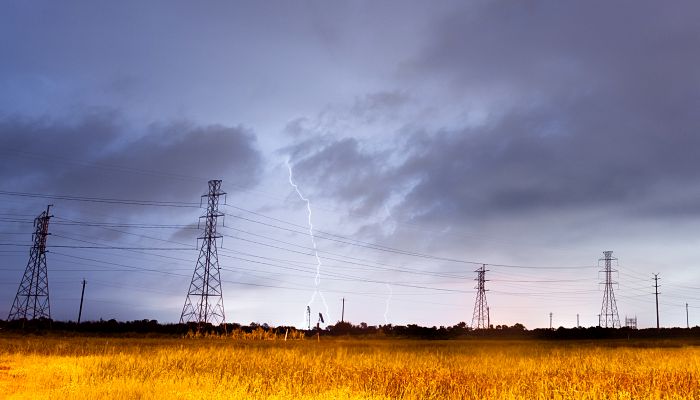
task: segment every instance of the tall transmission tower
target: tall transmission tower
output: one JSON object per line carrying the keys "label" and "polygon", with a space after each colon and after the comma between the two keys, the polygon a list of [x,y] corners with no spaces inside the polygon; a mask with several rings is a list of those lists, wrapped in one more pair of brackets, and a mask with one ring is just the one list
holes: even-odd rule
{"label": "tall transmission tower", "polygon": [[51,319],[49,295],[48,273],[46,259],[46,241],[49,234],[48,229],[49,221],[52,216],[50,212],[51,205],[48,205],[46,211],[42,212],[34,221],[35,231],[33,235],[33,245],[30,251],[29,259],[21,282],[9,313],[8,320],[29,320],[43,318]]}
{"label": "tall transmission tower", "polygon": [[612,285],[618,283],[613,281],[612,274],[618,270],[612,270],[612,261],[617,259],[612,257],[613,251],[604,251],[604,257],[598,261],[604,261],[605,265],[602,271],[605,275],[605,287],[599,320],[600,326],[608,328],[620,328],[621,326],[615,298]]}
{"label": "tall transmission tower", "polygon": [[487,272],[485,263],[481,268],[474,271],[477,272],[476,285],[477,292],[473,314],[472,323],[472,329],[489,329],[489,312],[485,294],[486,291],[485,286],[486,279],[485,278],[485,273]]}
{"label": "tall transmission tower", "polygon": [[551,311],[549,314],[549,329],[552,330],[553,330],[552,319],[553,321],[553,314]]}
{"label": "tall transmission tower", "polygon": [[209,192],[201,197],[207,199],[207,211],[200,219],[205,218],[204,234],[200,238],[202,242],[198,258],[180,319],[180,323],[187,323],[192,322],[203,323],[220,324],[225,322],[225,317],[216,240],[222,237],[217,231],[217,219],[224,214],[218,211],[219,197],[227,193],[221,191],[221,180],[209,180]]}

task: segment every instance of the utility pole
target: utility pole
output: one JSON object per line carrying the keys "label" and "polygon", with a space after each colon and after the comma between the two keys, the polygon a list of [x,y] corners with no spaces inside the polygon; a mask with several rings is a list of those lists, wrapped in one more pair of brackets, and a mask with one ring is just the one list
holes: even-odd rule
{"label": "utility pole", "polygon": [[612,286],[618,282],[613,282],[612,274],[618,270],[612,270],[612,261],[616,261],[618,259],[612,257],[613,251],[604,251],[604,258],[598,260],[600,261],[604,261],[605,266],[603,272],[605,275],[605,287],[602,305],[601,308],[601,317],[605,328],[620,328],[621,326],[615,298]]}
{"label": "utility pole", "polygon": [[659,295],[658,288],[658,275],[660,274],[656,273],[658,274],[654,274],[655,286],[655,291],[656,311],[656,320],[657,330],[661,329],[660,328],[659,317],[658,298],[658,293]]}
{"label": "utility pole", "polygon": [[689,316],[688,307],[688,303],[685,304],[686,308],[686,315],[687,329],[690,329],[689,322]]}
{"label": "utility pole", "polygon": [[343,296],[342,301],[342,307],[341,318],[341,322],[344,322],[344,317],[345,303],[345,299]]}
{"label": "utility pole", "polygon": [[485,280],[486,264],[483,264],[481,268],[474,271],[477,272],[476,285],[477,292],[473,314],[472,323],[472,329],[489,329],[489,324],[488,307],[485,294],[486,291],[485,286],[486,278]]}
{"label": "utility pole", "polygon": [[577,328],[580,328],[579,315],[578,313],[577,316]]}
{"label": "utility pole", "polygon": [[34,219],[34,225],[33,244],[25,271],[9,313],[8,320],[30,320],[44,318],[51,319],[49,295],[48,273],[46,259],[46,241],[49,234],[48,229],[50,218],[50,209],[53,205],[48,205],[46,210]]}
{"label": "utility pole", "polygon": [[307,323],[307,330],[311,331],[311,324],[310,326],[311,320],[311,311],[310,306],[307,305],[306,315]]}
{"label": "utility pole", "polygon": [[553,314],[551,311],[549,314],[549,329],[551,330],[553,329],[552,324],[552,320]]}
{"label": "utility pole", "polygon": [[202,242],[198,258],[181,316],[180,323],[196,322],[201,325],[206,323],[221,324],[225,323],[225,316],[220,275],[220,270],[216,240],[223,237],[217,231],[217,219],[225,214],[218,211],[219,197],[226,194],[221,189],[221,180],[210,180],[208,193],[201,197],[207,199],[207,211],[201,218],[205,219],[204,233],[200,238]]}
{"label": "utility pole", "polygon": [[487,326],[490,330],[491,327],[490,320],[490,307],[487,306]]}
{"label": "utility pole", "polygon": [[77,323],[80,324],[81,320],[82,311],[83,305],[84,296],[86,281],[84,278],[82,281],[82,288],[80,305],[79,309],[79,313]]}

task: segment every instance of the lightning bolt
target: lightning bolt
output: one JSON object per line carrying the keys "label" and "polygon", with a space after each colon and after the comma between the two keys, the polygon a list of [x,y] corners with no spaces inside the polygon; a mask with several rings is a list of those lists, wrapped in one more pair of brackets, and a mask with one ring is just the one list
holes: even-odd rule
{"label": "lightning bolt", "polygon": [[385,324],[387,325],[389,324],[388,319],[389,306],[393,295],[393,290],[390,284],[386,283],[385,284],[386,286],[389,290],[389,295],[386,301],[386,305],[384,315]]}
{"label": "lightning bolt", "polygon": [[317,263],[316,266],[316,272],[314,280],[315,289],[306,307],[310,307],[317,295],[321,298],[326,311],[326,316],[329,317],[329,308],[322,292],[319,290],[322,262],[318,253],[317,246],[315,239],[314,230],[312,220],[312,212],[310,200],[303,195],[295,182],[294,183],[292,168],[288,158],[285,162],[289,172],[289,183],[294,189],[301,200],[306,203],[307,213],[308,217],[309,235],[311,239],[313,251]]}

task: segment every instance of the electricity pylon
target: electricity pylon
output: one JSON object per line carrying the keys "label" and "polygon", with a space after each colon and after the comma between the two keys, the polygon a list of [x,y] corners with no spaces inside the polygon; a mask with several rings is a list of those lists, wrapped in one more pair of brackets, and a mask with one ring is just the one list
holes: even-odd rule
{"label": "electricity pylon", "polygon": [[49,221],[51,217],[50,212],[51,205],[48,205],[46,211],[42,212],[34,221],[35,231],[33,235],[33,245],[30,251],[29,260],[8,317],[8,320],[30,320],[42,318],[51,319],[49,296],[49,291],[48,276],[46,258],[46,241],[49,234],[48,229]]}
{"label": "electricity pylon", "polygon": [[474,271],[477,272],[476,285],[477,292],[473,315],[472,322],[472,329],[489,329],[489,316],[488,307],[485,294],[486,291],[485,286],[486,278],[485,280],[486,266],[485,263],[482,267]]}
{"label": "electricity pylon", "polygon": [[613,251],[604,251],[604,257],[598,261],[605,261],[604,271],[600,271],[605,274],[605,287],[601,309],[599,325],[602,327],[619,328],[621,327],[620,321],[612,285],[617,283],[612,281],[612,273],[618,271],[612,269],[612,261],[617,259],[612,257]]}
{"label": "electricity pylon", "polygon": [[220,324],[225,322],[225,315],[216,240],[222,237],[217,231],[217,219],[224,214],[218,211],[219,197],[227,193],[221,191],[221,180],[209,180],[209,192],[201,197],[207,197],[207,213],[201,217],[205,219],[204,234],[200,238],[202,242],[198,258],[179,323],[187,323],[192,322],[203,323]]}

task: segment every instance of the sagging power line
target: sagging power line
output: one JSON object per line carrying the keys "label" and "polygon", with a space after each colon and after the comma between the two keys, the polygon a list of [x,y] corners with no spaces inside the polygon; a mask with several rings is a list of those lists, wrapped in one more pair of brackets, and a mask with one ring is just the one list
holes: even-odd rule
{"label": "sagging power line", "polygon": [[[401,255],[424,258],[433,261],[438,261],[476,263],[475,261],[469,261],[423,254],[371,243],[327,233],[327,237],[318,237],[344,245],[353,246],[371,250],[376,250]],[[141,229],[188,229],[192,226],[171,224],[126,224],[77,221],[57,223],[66,226],[92,226],[105,229],[114,228]],[[53,198],[68,200],[96,202],[111,204],[123,204],[170,207],[175,206],[185,206],[190,207],[193,203],[165,202],[151,202],[135,200],[105,199],[90,197],[64,196],[54,196]],[[143,247],[108,245],[81,246],[58,244],[46,247],[77,249],[137,250],[189,250],[192,248]],[[388,272],[413,273],[420,273],[427,276],[441,276],[447,278],[453,278],[464,279],[448,273],[435,271],[431,272],[414,270],[405,266],[398,268],[380,268],[373,264],[382,264],[372,261],[372,265],[368,263],[353,263],[365,267]],[[533,283],[575,282],[583,280],[571,279],[551,279],[547,280],[527,279],[495,279],[494,282]],[[353,280],[370,283],[385,283],[380,279],[367,279],[360,276],[341,274],[336,275],[331,273],[330,276],[335,276],[343,280]],[[558,267],[550,268],[546,267],[488,264],[492,266],[508,268],[556,269],[579,268],[581,267]],[[516,292],[502,292],[507,294],[518,295],[526,295],[570,293],[580,293],[571,291],[565,291],[557,292],[545,291],[541,293]],[[421,285],[409,285],[404,286],[422,289],[442,290],[438,288]],[[253,262],[280,268],[285,265],[269,263],[262,263],[253,260],[239,259],[248,262]],[[339,254],[340,258],[336,260],[344,264],[351,263],[344,258],[358,259]],[[29,196],[43,198],[52,198],[50,197],[41,197],[42,195],[12,192],[23,197]],[[271,228],[279,228],[291,232],[295,230],[264,223]],[[609,323],[607,327],[619,327],[619,316],[616,322]],[[486,310],[486,326],[489,326],[489,309],[487,305]],[[146,238],[176,243],[168,240],[139,235]],[[606,288],[607,293],[608,282],[616,283],[607,278],[607,264],[606,267]],[[277,259],[283,264],[290,265],[290,260]],[[252,218],[242,218],[252,223],[259,223]],[[609,298],[615,301],[614,294],[611,289]],[[602,321],[601,317],[609,314],[602,311],[598,321]],[[448,290],[446,291],[459,293],[459,290]],[[242,233],[253,234],[242,230],[237,230]],[[279,242],[283,242],[275,238],[267,238]],[[686,307],[686,324],[688,325],[687,309]],[[63,237],[70,240],[77,240],[70,237]],[[17,246],[27,246],[18,242]],[[301,255],[308,255],[307,253],[297,252]],[[617,314],[617,306],[615,302],[615,314]],[[260,257],[252,253],[251,257]],[[10,222],[26,222],[18,220]],[[271,284],[264,287],[273,287]],[[56,224],[52,220],[52,225]]]}

